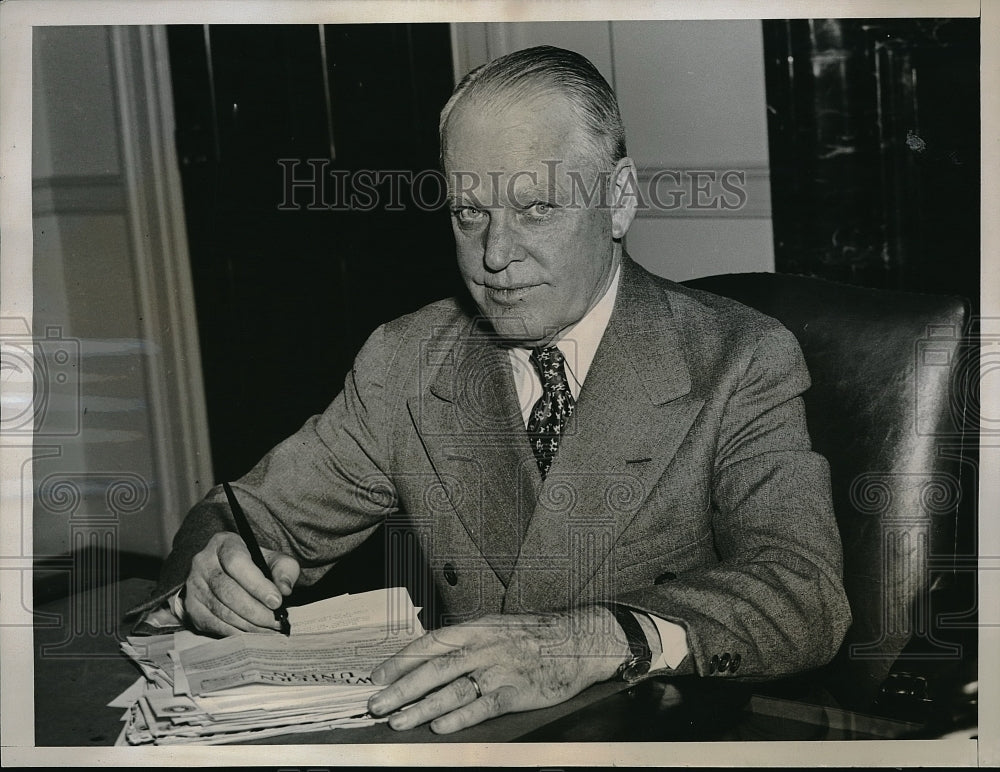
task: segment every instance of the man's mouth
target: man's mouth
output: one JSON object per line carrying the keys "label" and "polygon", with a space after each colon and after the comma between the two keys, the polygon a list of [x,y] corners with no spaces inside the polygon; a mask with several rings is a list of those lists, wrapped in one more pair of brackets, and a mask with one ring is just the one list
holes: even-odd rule
{"label": "man's mouth", "polygon": [[507,305],[517,303],[524,299],[530,291],[540,285],[526,284],[510,286],[496,286],[487,284],[483,284],[484,291],[487,297],[494,302]]}

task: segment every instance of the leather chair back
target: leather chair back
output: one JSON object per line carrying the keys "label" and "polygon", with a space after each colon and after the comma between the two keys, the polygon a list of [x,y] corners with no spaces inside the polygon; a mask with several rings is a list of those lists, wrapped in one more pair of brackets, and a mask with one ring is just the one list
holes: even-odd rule
{"label": "leather chair back", "polygon": [[777,274],[729,274],[688,281],[686,285],[733,298],[781,321],[799,340],[813,381],[804,398],[813,446],[830,462],[834,503],[845,554],[845,586],[855,619],[835,660],[822,673],[824,685],[843,706],[858,710],[871,709],[894,663],[903,655],[951,661],[968,653],[948,637],[948,622],[955,628],[974,625],[974,590],[965,613],[961,606],[945,621],[929,589],[954,584],[975,560],[974,535],[975,473],[964,378],[974,375],[975,349],[962,344],[970,308],[962,298],[875,290],[801,276]]}

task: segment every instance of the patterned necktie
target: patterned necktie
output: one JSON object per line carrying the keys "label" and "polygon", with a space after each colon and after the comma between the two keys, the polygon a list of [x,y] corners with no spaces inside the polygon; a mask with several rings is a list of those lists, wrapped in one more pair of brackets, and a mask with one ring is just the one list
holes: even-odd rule
{"label": "patterned necktie", "polygon": [[542,349],[533,349],[530,358],[540,377],[542,385],[542,394],[532,409],[527,426],[527,433],[543,479],[548,473],[559,446],[560,434],[573,412],[575,404],[565,373],[563,355],[557,347],[552,346]]}

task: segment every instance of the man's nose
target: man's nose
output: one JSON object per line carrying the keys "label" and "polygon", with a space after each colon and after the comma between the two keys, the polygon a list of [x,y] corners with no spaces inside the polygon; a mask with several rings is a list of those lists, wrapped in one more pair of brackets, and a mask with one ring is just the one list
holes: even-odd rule
{"label": "man's nose", "polygon": [[515,245],[508,213],[503,209],[499,208],[491,211],[489,223],[484,238],[484,254],[483,259],[485,267],[492,272],[502,271],[514,259]]}

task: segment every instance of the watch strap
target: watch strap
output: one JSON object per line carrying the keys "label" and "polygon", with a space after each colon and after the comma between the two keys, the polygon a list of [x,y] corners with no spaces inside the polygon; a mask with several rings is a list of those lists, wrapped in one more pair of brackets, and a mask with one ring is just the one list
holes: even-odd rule
{"label": "watch strap", "polygon": [[631,656],[628,661],[619,666],[618,675],[626,680],[631,680],[630,675],[644,675],[648,670],[652,660],[652,652],[645,634],[638,620],[629,608],[612,603],[603,604],[613,614],[624,632],[630,649]]}

